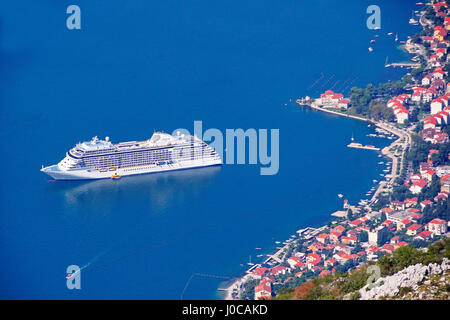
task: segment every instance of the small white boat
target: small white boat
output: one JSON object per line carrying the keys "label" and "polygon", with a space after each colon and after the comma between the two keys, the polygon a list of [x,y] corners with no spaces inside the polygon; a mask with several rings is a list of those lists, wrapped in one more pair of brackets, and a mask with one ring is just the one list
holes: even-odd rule
{"label": "small white boat", "polygon": [[374,48],[370,47],[368,48],[369,52],[372,52],[374,50],[372,49]]}
{"label": "small white boat", "polygon": [[338,197],[341,198],[343,197],[343,194],[338,194]]}

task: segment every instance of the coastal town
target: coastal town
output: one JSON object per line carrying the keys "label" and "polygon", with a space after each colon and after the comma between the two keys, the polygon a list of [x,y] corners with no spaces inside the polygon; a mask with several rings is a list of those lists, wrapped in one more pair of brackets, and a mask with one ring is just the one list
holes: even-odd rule
{"label": "coastal town", "polygon": [[[377,94],[368,95],[367,105],[362,104],[360,96],[369,90],[353,88],[348,98],[341,94],[328,89],[317,98],[305,97],[297,100],[298,107],[311,109],[365,121],[385,137],[396,137],[392,144],[382,149],[378,157],[387,163],[387,171],[369,194],[370,198],[361,200],[356,204],[350,204],[341,194],[343,206],[332,214],[332,219],[324,226],[317,228],[309,227],[299,230],[262,263],[252,264],[243,276],[234,281],[227,290],[227,299],[271,299],[287,288],[295,288],[310,279],[358,269],[385,256],[393,255],[394,251],[402,247],[425,248],[438,240],[450,237],[450,208],[449,204],[450,184],[450,54],[450,2],[432,1],[427,3],[418,3],[417,17],[422,30],[404,42],[403,48],[413,55],[413,69],[402,78],[401,85],[390,91],[379,89]],[[364,146],[354,143],[348,146],[376,150],[375,146]]]}

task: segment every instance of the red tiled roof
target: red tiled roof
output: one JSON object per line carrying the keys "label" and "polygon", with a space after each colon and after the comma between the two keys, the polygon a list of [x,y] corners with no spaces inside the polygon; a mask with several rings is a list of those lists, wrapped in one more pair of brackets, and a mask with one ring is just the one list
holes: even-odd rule
{"label": "red tiled roof", "polygon": [[443,224],[447,221],[440,219],[436,218],[429,222],[431,224],[440,224],[438,225]]}
{"label": "red tiled roof", "polygon": [[418,198],[416,197],[412,197],[414,198],[408,198],[403,201],[406,203],[413,203],[418,201]]}
{"label": "red tiled roof", "polygon": [[260,285],[255,286],[255,292],[258,292],[265,291],[270,293],[271,291],[271,286],[269,281],[267,280],[263,280],[258,284]]}
{"label": "red tiled roof", "polygon": [[349,224],[357,226],[358,225],[362,223],[362,221],[358,219],[356,219],[351,222]]}
{"label": "red tiled roof", "polygon": [[314,253],[310,253],[306,256],[308,257],[312,257],[314,259],[320,259],[320,256],[318,254]]}
{"label": "red tiled roof", "polygon": [[424,239],[429,238],[432,234],[432,232],[428,231],[422,231],[422,232],[418,234],[418,236]]}
{"label": "red tiled roof", "polygon": [[271,272],[271,273],[276,275],[277,274],[284,270],[288,269],[287,268],[283,266],[276,266],[278,267],[274,267]]}
{"label": "red tiled roof", "polygon": [[257,268],[252,272],[254,273],[261,276],[267,271],[269,270],[269,269],[265,267],[260,267],[262,268]]}
{"label": "red tiled roof", "polygon": [[325,276],[330,274],[330,271],[326,270],[324,270],[318,275],[321,276]]}
{"label": "red tiled roof", "polygon": [[320,257],[319,259],[316,259],[312,261],[308,262],[308,264],[315,265],[319,264],[321,261]]}
{"label": "red tiled roof", "polygon": [[331,231],[330,234],[331,235],[338,237],[341,236],[341,233],[336,231]]}
{"label": "red tiled roof", "polygon": [[401,247],[406,246],[409,244],[407,242],[403,241],[398,243],[394,246],[397,247]]}
{"label": "red tiled roof", "polygon": [[421,214],[417,214],[419,213],[415,214],[412,216],[412,218],[417,219],[422,219],[423,217],[423,215]]}
{"label": "red tiled roof", "polygon": [[427,185],[428,181],[425,179],[420,179],[414,183],[413,186],[420,186],[418,187],[423,188]]}
{"label": "red tiled roof", "polygon": [[408,230],[417,230],[421,228],[423,226],[419,224],[414,224],[410,226],[409,225]]}

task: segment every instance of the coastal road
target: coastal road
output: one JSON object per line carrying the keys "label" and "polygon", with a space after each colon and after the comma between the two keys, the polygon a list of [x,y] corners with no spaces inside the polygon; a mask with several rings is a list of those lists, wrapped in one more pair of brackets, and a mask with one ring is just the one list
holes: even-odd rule
{"label": "coastal road", "polygon": [[[407,130],[401,129],[387,123],[379,122],[374,123],[379,127],[394,134],[400,137],[390,145],[382,149],[382,154],[392,159],[391,175],[390,180],[383,181],[379,183],[378,187],[370,201],[373,203],[377,197],[379,193],[383,192],[386,186],[393,183],[397,177],[397,169],[399,165],[402,169],[405,159],[405,155],[406,149],[410,146],[411,142],[411,135]],[[401,155],[399,159],[396,155],[395,157],[396,152],[389,151],[395,147],[401,147]]]}

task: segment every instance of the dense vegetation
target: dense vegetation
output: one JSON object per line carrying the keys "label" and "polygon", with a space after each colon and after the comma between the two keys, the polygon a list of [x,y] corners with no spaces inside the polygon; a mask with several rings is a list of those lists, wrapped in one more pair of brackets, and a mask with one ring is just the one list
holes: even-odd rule
{"label": "dense vegetation", "polygon": [[351,104],[351,108],[349,109],[349,113],[357,115],[361,115],[367,117],[372,117],[378,120],[384,119],[389,121],[393,120],[394,116],[392,109],[386,106],[386,102],[392,97],[401,94],[405,92],[404,87],[413,83],[411,76],[404,75],[401,80],[383,83],[376,86],[369,84],[364,88],[352,87],[349,95]]}
{"label": "dense vegetation", "polygon": [[381,270],[381,276],[391,275],[411,265],[421,263],[425,265],[432,263],[441,263],[443,258],[445,257],[450,259],[450,239],[446,238],[429,246],[426,251],[419,250],[409,246],[402,247],[394,251],[393,255],[381,257],[377,263]]}

